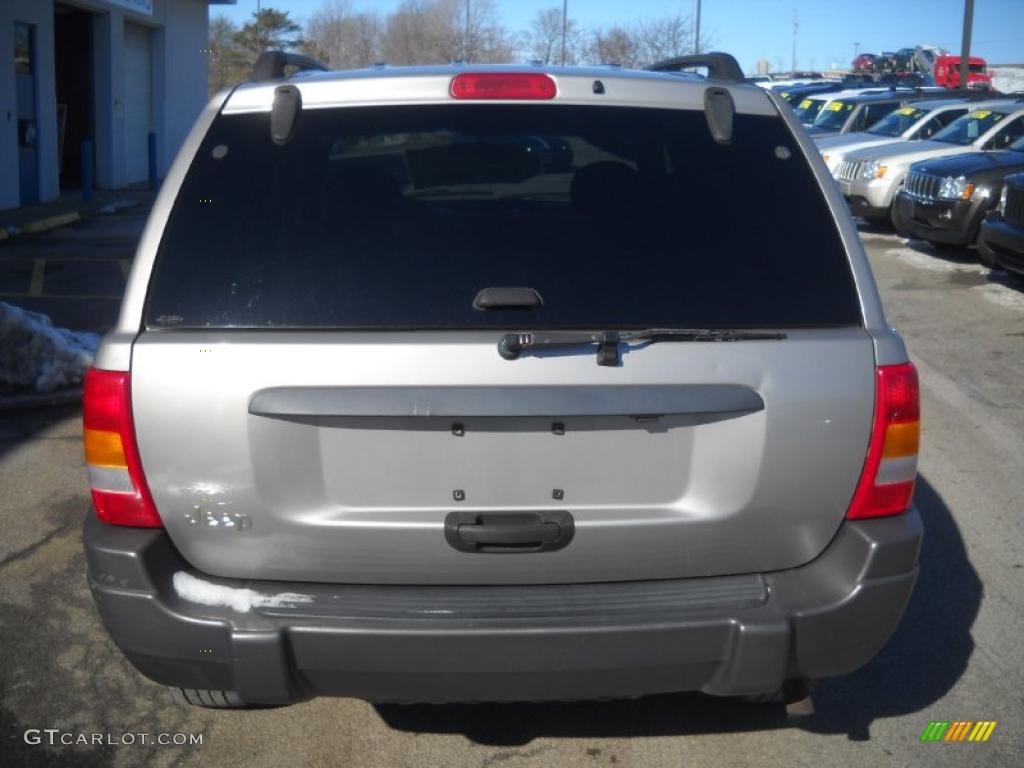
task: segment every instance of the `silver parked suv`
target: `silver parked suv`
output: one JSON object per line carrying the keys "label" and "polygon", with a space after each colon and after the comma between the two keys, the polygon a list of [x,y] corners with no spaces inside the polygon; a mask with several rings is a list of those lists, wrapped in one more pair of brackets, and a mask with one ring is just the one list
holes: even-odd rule
{"label": "silver parked suv", "polygon": [[[261,61],[259,79],[217,96],[202,114],[163,185],[136,255],[118,325],[104,340],[84,388],[85,453],[95,509],[84,525],[90,585],[110,635],[139,670],[197,705],[282,704],[321,694],[381,701],[526,700],[630,696],[688,689],[722,695],[799,694],[810,680],[854,671],[878,653],[903,614],[916,577],[922,523],[912,503],[919,429],[917,378],[901,339],[887,324],[857,231],[814,145],[778,96],[745,83],[733,58],[720,54],[674,59],[646,71],[597,68],[439,66],[283,75],[285,65],[311,66],[276,53]],[[707,66],[707,78],[679,69]]]}

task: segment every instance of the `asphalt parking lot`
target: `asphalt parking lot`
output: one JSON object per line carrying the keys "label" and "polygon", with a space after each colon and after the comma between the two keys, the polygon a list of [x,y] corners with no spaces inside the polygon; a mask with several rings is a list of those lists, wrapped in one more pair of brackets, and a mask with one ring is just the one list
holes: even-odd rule
{"label": "asphalt parking lot", "polygon": [[[354,700],[316,700],[287,708],[223,712],[179,708],[163,689],[138,675],[107,638],[88,594],[79,528],[88,508],[76,408],[0,413],[0,613],[0,766],[55,764],[86,766],[182,765],[249,766],[315,765],[388,766],[634,766],[967,765],[1014,766],[1024,764],[1024,619],[1024,539],[1020,514],[1024,491],[1024,287],[999,274],[991,276],[967,255],[904,241],[887,231],[863,231],[890,322],[902,330],[921,375],[924,425],[917,500],[926,525],[920,580],[903,622],[885,650],[863,670],[844,678],[825,681],[814,692],[815,714],[788,720],[783,709],[687,694],[618,702],[380,708]],[[52,314],[57,322],[79,328],[102,328],[114,319],[123,266],[145,213],[135,210],[53,233],[0,252],[0,269],[17,260],[48,259],[38,294],[4,299]],[[123,734],[186,734],[203,742],[184,746],[145,744],[66,746],[26,743],[26,728],[123,740]],[[919,739],[930,720],[995,720],[998,724],[987,743],[922,743]],[[50,260],[92,264],[56,283]],[[113,262],[117,272],[95,266]]]}
{"label": "asphalt parking lot", "polygon": [[37,235],[24,236],[3,242],[0,248],[0,300],[49,315],[56,326],[77,330],[101,331],[110,327],[116,320],[126,279],[136,245],[150,208],[149,198],[137,195],[131,206],[115,213],[87,218],[80,223]]}

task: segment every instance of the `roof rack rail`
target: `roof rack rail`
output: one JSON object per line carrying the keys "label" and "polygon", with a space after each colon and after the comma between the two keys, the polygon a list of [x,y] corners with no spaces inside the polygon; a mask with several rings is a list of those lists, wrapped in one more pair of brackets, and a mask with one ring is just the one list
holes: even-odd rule
{"label": "roof rack rail", "polygon": [[681,56],[659,61],[646,68],[651,71],[662,72],[674,72],[693,67],[706,67],[708,71],[708,79],[730,82],[744,82],[745,78],[741,68],[736,59],[731,54],[720,52],[710,52],[706,53]]}
{"label": "roof rack rail", "polygon": [[287,78],[286,67],[292,67],[299,71],[329,71],[329,67],[323,63],[304,55],[277,50],[272,50],[263,52],[254,65],[249,78],[249,82],[261,82]]}

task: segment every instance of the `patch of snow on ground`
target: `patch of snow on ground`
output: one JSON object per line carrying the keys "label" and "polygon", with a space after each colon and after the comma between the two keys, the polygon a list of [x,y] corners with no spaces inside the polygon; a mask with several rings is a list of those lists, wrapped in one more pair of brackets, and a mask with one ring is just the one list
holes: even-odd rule
{"label": "patch of snow on ground", "polygon": [[995,67],[997,68],[989,68],[993,75],[993,87],[998,90],[1004,93],[1011,93],[1017,91],[1024,91],[1024,67]]}
{"label": "patch of snow on ground", "polygon": [[265,595],[255,590],[246,588],[236,588],[210,583],[184,572],[176,572],[172,579],[175,592],[183,599],[204,605],[228,607],[239,613],[246,613],[255,607],[282,607],[297,603],[309,603],[313,601],[312,596],[295,593],[280,593],[276,595]]}
{"label": "patch of snow on ground", "polygon": [[911,266],[929,271],[946,273],[965,272],[980,274],[986,273],[988,269],[979,264],[963,263],[952,262],[923,253],[908,247],[886,249],[886,255],[904,262]]}
{"label": "patch of snow on ground", "polygon": [[103,214],[112,214],[120,212],[122,210],[133,207],[139,204],[139,201],[131,200],[115,200],[99,209],[99,212]]}
{"label": "patch of snow on ground", "polygon": [[29,391],[44,393],[79,385],[94,358],[100,339],[97,333],[79,332],[54,327],[48,316],[5,303],[0,301],[0,390]]}
{"label": "patch of snow on ground", "polygon": [[904,238],[896,234],[891,233],[873,232],[860,231],[860,238],[864,241],[869,241],[873,242],[877,241],[888,242],[905,242]]}
{"label": "patch of snow on ground", "polygon": [[[955,273],[987,274],[989,270],[981,264],[957,263],[934,257],[908,247],[886,249],[886,255],[899,260],[911,266],[928,271],[950,274]],[[1024,292],[998,282],[992,282],[977,286],[971,289],[981,293],[984,299],[1003,308],[1014,310],[1024,310]]]}
{"label": "patch of snow on ground", "polygon": [[993,303],[1002,307],[1014,310],[1024,310],[1024,293],[1003,285],[996,283],[992,283],[978,286],[974,289],[980,291],[985,299]]}

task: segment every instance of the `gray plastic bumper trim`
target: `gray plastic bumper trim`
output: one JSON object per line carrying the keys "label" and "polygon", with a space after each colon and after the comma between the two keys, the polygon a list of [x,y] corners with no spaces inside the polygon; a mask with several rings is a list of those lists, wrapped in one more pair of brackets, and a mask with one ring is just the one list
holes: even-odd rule
{"label": "gray plastic bumper trim", "polygon": [[[91,588],[102,618],[116,643],[143,673],[162,684],[234,691],[250,703],[281,704],[319,695],[343,695],[377,701],[496,701],[619,697],[685,690],[731,695],[773,692],[787,679],[828,677],[853,671],[877,654],[900,620],[916,579],[922,524],[916,509],[897,517],[844,523],[831,545],[817,559],[801,567],[773,573],[653,582],[503,587],[336,585],[225,580],[195,572],[180,556],[163,530],[112,527],[88,514],[84,532]],[[185,601],[173,590],[173,575],[182,571],[214,585],[251,589],[258,593],[297,593],[309,599],[242,612]]]}

